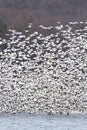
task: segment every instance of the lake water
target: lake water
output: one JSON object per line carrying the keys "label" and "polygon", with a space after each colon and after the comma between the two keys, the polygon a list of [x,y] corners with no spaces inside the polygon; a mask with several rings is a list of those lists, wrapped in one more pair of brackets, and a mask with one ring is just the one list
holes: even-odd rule
{"label": "lake water", "polygon": [[67,116],[51,115],[38,115],[22,114],[11,115],[9,114],[1,114],[0,117],[0,130],[87,130],[87,115],[75,115]]}

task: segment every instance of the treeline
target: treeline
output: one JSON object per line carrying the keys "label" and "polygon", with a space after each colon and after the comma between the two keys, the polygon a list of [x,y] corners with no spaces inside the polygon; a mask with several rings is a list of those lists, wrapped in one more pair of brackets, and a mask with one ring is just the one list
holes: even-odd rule
{"label": "treeline", "polygon": [[0,18],[0,37],[3,36],[1,37],[5,36],[6,32],[8,31],[7,26]]}
{"label": "treeline", "polygon": [[87,4],[86,6],[87,3],[86,0],[7,0],[3,1],[5,0],[0,0],[0,7],[2,7],[14,9],[21,9],[25,8],[32,9],[43,9],[44,10],[45,9],[50,10],[59,8],[64,7],[65,8],[71,6],[69,7],[73,6],[78,8],[79,7],[84,6],[82,7],[83,9],[85,5],[86,8]]}
{"label": "treeline", "polygon": [[36,24],[43,24],[47,25],[50,24],[54,24],[58,21],[64,21],[62,22],[73,21],[80,21],[78,20],[86,21],[87,5],[87,0],[0,0],[0,18],[7,24],[8,28],[12,28],[21,29],[25,28],[28,23],[31,22]]}

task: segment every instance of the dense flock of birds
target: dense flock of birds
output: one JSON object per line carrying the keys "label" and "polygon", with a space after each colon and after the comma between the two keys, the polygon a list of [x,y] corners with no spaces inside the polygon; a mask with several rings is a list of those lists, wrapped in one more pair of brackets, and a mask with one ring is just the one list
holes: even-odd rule
{"label": "dense flock of birds", "polygon": [[21,112],[23,111],[32,113],[36,112],[46,113],[50,114],[54,113],[67,113],[67,114],[75,112],[87,112],[87,22],[70,22],[67,24],[63,24],[60,22],[58,22],[57,25],[47,27],[42,25],[38,26],[38,30],[31,31],[33,27],[32,23],[29,23],[27,29],[22,32],[19,32],[15,30],[9,30],[7,35],[5,36],[9,38],[0,38],[0,112]]}

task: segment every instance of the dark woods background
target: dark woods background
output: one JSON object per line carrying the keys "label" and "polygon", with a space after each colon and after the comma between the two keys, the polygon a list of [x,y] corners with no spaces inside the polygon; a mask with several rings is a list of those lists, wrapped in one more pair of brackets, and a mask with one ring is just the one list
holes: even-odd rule
{"label": "dark woods background", "polygon": [[35,24],[36,25],[42,24],[45,25],[51,25],[56,24],[57,21],[65,22],[70,21],[86,21],[87,19],[87,0],[0,0],[0,18],[7,27],[9,28],[24,29],[27,24],[27,23],[31,22]]}

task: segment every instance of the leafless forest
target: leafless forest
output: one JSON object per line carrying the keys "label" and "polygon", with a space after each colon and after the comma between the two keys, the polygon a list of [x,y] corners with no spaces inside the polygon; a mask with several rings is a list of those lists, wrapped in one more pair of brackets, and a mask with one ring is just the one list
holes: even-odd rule
{"label": "leafless forest", "polygon": [[26,24],[30,22],[34,23],[34,25],[42,24],[45,25],[50,25],[54,24],[58,21],[64,22],[71,21],[80,21],[78,20],[86,21],[87,5],[87,1],[85,0],[0,0],[0,17],[8,27],[9,28],[17,28],[15,29],[25,28]]}

